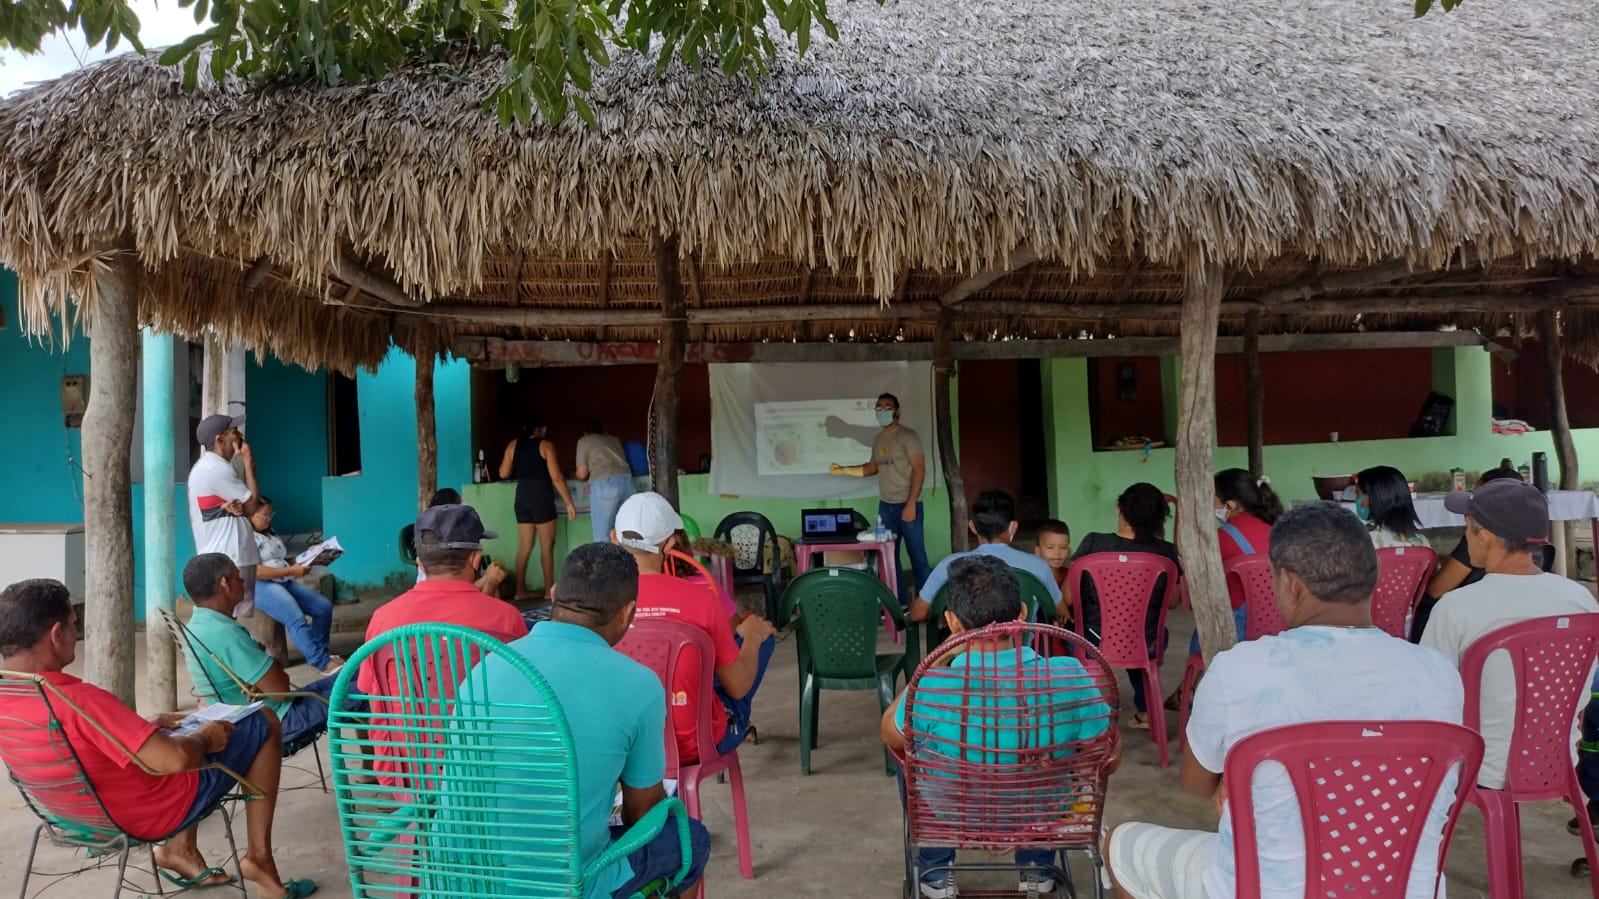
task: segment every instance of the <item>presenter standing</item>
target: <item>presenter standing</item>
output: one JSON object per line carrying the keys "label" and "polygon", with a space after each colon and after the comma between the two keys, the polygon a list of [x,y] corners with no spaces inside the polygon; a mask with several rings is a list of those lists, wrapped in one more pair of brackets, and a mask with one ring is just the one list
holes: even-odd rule
{"label": "presenter standing", "polygon": [[894,553],[901,606],[908,606],[910,597],[917,595],[930,573],[925,547],[923,506],[920,499],[926,471],[925,459],[921,440],[915,431],[900,423],[900,403],[893,394],[884,393],[876,400],[875,415],[882,429],[873,439],[871,460],[862,465],[845,466],[834,463],[829,468],[831,474],[859,477],[878,476],[880,494],[879,515],[885,527],[890,528],[909,555],[914,577],[914,585],[904,577],[898,549]]}

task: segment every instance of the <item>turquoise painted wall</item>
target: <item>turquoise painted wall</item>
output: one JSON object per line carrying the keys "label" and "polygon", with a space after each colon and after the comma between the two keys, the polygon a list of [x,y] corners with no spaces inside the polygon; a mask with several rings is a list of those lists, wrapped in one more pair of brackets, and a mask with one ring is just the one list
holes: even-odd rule
{"label": "turquoise painted wall", "polygon": [[[330,568],[343,591],[384,587],[395,592],[414,581],[414,574],[400,561],[397,539],[400,528],[414,520],[417,512],[417,450],[414,395],[415,362],[400,350],[391,350],[375,373],[360,372],[357,379],[363,469],[359,474],[321,479],[324,533],[338,537],[347,553]],[[472,479],[470,366],[459,360],[436,363],[434,383],[439,485],[459,487]]]}
{"label": "turquoise painted wall", "polygon": [[59,327],[54,345],[24,336],[18,310],[16,277],[9,270],[0,270],[0,309],[4,315],[5,329],[0,332],[0,418],[7,438],[0,441],[0,469],[5,481],[0,493],[0,522],[82,522],[81,473],[68,458],[81,462],[79,430],[65,428],[59,397],[59,386],[62,375],[88,373],[88,340],[76,334],[63,352]]}
{"label": "turquoise painted wall", "polygon": [[252,354],[252,363],[246,366],[247,435],[257,458],[257,475],[262,491],[274,501],[274,529],[284,534],[307,533],[322,526],[322,482],[327,474],[327,380],[324,371],[310,372],[269,356],[263,360]]}
{"label": "turquoise painted wall", "polygon": [[[1436,350],[1435,388],[1454,394],[1453,435],[1430,438],[1265,446],[1265,470],[1284,502],[1315,498],[1311,475],[1351,473],[1375,464],[1393,465],[1412,477],[1458,467],[1477,474],[1508,456],[1519,464],[1538,450],[1551,454],[1551,477],[1555,476],[1551,435],[1547,432],[1500,436],[1491,432],[1491,356],[1480,348],[1461,347]],[[1115,529],[1115,497],[1131,482],[1147,481],[1170,493],[1174,486],[1175,449],[1154,449],[1145,461],[1142,452],[1096,452],[1091,448],[1086,359],[1068,358],[1043,361],[1045,404],[1054,421],[1046,433],[1046,449],[1051,471],[1051,510],[1068,522],[1074,534]],[[1579,459],[1599,458],[1599,428],[1574,431]],[[1247,466],[1247,447],[1218,447],[1214,456],[1216,468]],[[1176,402],[1175,382],[1169,400]]]}

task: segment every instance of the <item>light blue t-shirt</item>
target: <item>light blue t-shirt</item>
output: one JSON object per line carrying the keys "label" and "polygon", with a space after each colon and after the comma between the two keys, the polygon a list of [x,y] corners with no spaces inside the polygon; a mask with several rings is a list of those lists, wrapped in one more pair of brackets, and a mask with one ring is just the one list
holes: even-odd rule
{"label": "light blue t-shirt", "polygon": [[1048,592],[1058,610],[1062,596],[1051,569],[1046,561],[1034,554],[1020,551],[1007,544],[981,544],[970,552],[954,553],[943,558],[933,570],[919,592],[922,598],[930,602],[947,582],[950,564],[964,556],[975,554],[991,555],[999,558],[1011,567],[1025,572],[1038,579]]}
{"label": "light blue t-shirt", "polygon": [[[665,772],[665,736],[666,706],[663,686],[652,671],[613,649],[596,632],[578,625],[546,621],[509,646],[527,658],[548,682],[564,712],[576,750],[582,867],[586,867],[612,844],[608,822],[613,812],[618,782],[634,788],[646,788],[662,782]],[[463,698],[477,682],[484,684],[489,696],[504,695],[513,690],[528,691],[524,680],[507,664],[490,657],[482,679],[474,676],[461,686]],[[606,899],[634,875],[625,858],[593,880],[584,896],[590,899]]]}
{"label": "light blue t-shirt", "polygon": [[[1277,635],[1240,643],[1215,657],[1199,685],[1185,735],[1194,759],[1209,772],[1222,773],[1227,752],[1243,738],[1271,728],[1317,721],[1356,720],[1373,721],[1422,720],[1460,724],[1465,696],[1461,679],[1448,658],[1437,652],[1391,636],[1379,629],[1299,626]],[[1281,766],[1267,762],[1254,775],[1254,801],[1263,899],[1301,899],[1305,894],[1304,840],[1299,806],[1293,786]],[[1407,899],[1432,898],[1440,840],[1457,779],[1450,773],[1430,811],[1408,884]],[[1230,899],[1235,893],[1236,878],[1230,811],[1222,811],[1214,851],[1202,877],[1209,899]],[[1229,792],[1241,787],[1228,783]]]}

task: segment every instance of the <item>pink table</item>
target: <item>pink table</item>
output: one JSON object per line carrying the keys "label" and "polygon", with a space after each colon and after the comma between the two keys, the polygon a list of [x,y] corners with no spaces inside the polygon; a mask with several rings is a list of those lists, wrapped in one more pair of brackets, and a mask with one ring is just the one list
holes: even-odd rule
{"label": "pink table", "polygon": [[797,570],[802,574],[814,567],[814,556],[827,552],[869,552],[876,554],[879,578],[897,599],[898,595],[894,557],[896,542],[891,539],[866,541],[851,539],[829,542],[802,540],[795,544]]}

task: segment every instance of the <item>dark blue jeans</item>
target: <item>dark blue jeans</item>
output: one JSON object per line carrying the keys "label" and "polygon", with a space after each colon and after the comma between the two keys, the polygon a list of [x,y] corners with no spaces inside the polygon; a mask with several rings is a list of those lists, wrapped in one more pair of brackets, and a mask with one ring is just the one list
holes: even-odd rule
{"label": "dark blue jeans", "polygon": [[[633,873],[632,878],[613,893],[614,898],[630,897],[658,878],[672,878],[680,870],[682,861],[680,837],[675,820],[668,818],[667,824],[654,839],[629,855],[628,861]],[[688,872],[681,885],[694,885],[701,879],[709,855],[710,839],[706,829],[698,820],[688,819],[691,857]],[[612,840],[620,839],[627,829],[620,827],[611,827]]]}
{"label": "dark blue jeans", "polygon": [[[308,696],[300,696],[295,698],[289,707],[281,716],[282,741],[286,744],[291,743],[309,731],[325,727],[328,720],[329,705],[324,701]],[[330,675],[302,687],[296,688],[294,692],[315,694],[326,699],[330,697],[337,675]],[[346,698],[346,711],[361,712],[367,709],[367,701],[352,695]]]}
{"label": "dark blue jeans", "polygon": [[[879,501],[879,515],[887,528],[896,535],[896,546],[894,560],[900,603],[903,608],[908,608],[912,598],[916,596],[932,571],[926,555],[924,531],[925,519],[922,502],[916,502],[915,521],[907,523],[900,518],[907,504]],[[908,553],[914,577],[914,585],[904,575],[904,568],[900,559],[900,546]]]}
{"label": "dark blue jeans", "polygon": [[[753,699],[762,682],[775,647],[776,637],[768,637],[759,648],[757,672],[749,690],[741,699],[732,699],[718,683],[714,690],[728,716],[728,728],[717,748],[718,754],[727,754],[742,743],[750,725]],[[741,647],[744,639],[735,633],[734,639]]]}

